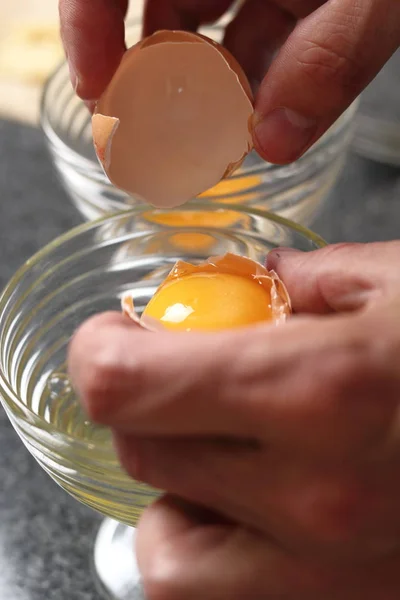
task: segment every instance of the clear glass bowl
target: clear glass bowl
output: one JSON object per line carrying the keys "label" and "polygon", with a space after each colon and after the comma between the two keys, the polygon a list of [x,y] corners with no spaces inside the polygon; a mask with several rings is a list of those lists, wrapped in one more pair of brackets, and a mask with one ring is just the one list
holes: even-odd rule
{"label": "clear glass bowl", "polygon": [[[323,240],[309,231],[278,216],[240,206],[211,206],[193,202],[182,209],[188,223],[206,208],[210,217],[214,214],[214,226],[169,226],[159,220],[168,212],[140,207],[80,226],[51,243],[27,262],[10,281],[0,299],[0,397],[11,422],[25,445],[39,463],[57,483],[78,500],[112,518],[103,524],[95,549],[95,563],[100,582],[113,598],[134,600],[139,576],[135,575],[133,555],[122,561],[121,554],[125,556],[135,530],[118,523],[134,526],[144,507],[155,498],[157,492],[130,479],[119,466],[108,430],[94,425],[87,419],[69,382],[66,369],[66,354],[69,341],[76,328],[91,315],[108,310],[119,310],[122,293],[131,289],[140,312],[177,259],[199,262],[213,255],[229,252],[245,255],[262,262],[270,249],[284,245],[308,251],[324,245]],[[230,218],[231,225],[220,227],[217,222],[222,217]]]}
{"label": "clear glass bowl", "polygon": [[376,77],[361,95],[359,110],[355,122],[356,126],[353,147],[357,153],[367,158],[390,165],[400,167],[400,48],[387,63]]}
{"label": "clear glass bowl", "polygon": [[[343,164],[353,136],[353,119],[356,109],[356,103],[350,107],[317,144],[298,161],[288,166],[277,166],[264,162],[254,151],[247,159],[243,167],[220,186],[215,187],[207,195],[208,201],[246,204],[250,207],[268,210],[304,224],[310,224],[315,217],[324,199],[334,184]],[[116,189],[105,176],[96,158],[92,142],[90,116],[86,107],[75,95],[69,80],[68,68],[64,62],[50,78],[44,90],[41,109],[41,124],[54,162],[67,192],[78,209],[86,219],[98,218],[112,212],[124,210],[137,203],[135,199]],[[140,39],[141,22],[133,22],[127,28],[127,44],[131,45]],[[202,28],[203,33],[218,41],[222,38],[223,29],[219,24]]]}

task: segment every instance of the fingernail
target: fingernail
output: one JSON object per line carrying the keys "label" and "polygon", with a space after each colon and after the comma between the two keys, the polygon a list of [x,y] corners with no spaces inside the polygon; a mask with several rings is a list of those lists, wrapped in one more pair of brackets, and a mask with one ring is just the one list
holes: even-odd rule
{"label": "fingernail", "polygon": [[287,163],[296,160],[307,149],[313,138],[317,130],[317,122],[313,119],[303,116],[292,110],[287,108],[277,108],[256,122],[254,133],[257,143],[265,158],[271,162],[278,163]]}
{"label": "fingernail", "polygon": [[271,270],[275,269],[279,262],[288,255],[295,254],[299,254],[302,252],[298,249],[287,247],[281,247],[283,248],[278,248],[271,250],[267,256],[266,265],[267,269]]}

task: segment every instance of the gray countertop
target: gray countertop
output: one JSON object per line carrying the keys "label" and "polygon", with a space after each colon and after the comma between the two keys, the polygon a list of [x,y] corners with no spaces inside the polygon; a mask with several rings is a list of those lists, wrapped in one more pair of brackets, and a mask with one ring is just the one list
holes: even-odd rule
{"label": "gray countertop", "polygon": [[[101,517],[79,504],[54,484],[30,456],[10,426],[4,413],[0,409],[0,600],[93,600],[99,596],[94,590],[90,572],[90,561],[95,532]],[[45,149],[41,134],[38,130],[13,123],[0,121],[0,284],[1,288],[22,262],[46,243],[69,228],[81,222],[81,218],[69,202],[58,182]],[[326,202],[313,228],[329,241],[367,241],[400,238],[400,170],[369,162],[351,154],[335,188]]]}

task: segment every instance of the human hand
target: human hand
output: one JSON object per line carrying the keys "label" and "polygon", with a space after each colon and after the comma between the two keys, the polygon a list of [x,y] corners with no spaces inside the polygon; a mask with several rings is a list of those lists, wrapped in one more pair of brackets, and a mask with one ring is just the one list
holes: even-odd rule
{"label": "human hand", "polygon": [[[393,0],[246,0],[233,20],[226,29],[224,43],[243,66],[254,88],[262,81],[256,97],[254,125],[254,143],[260,155],[270,162],[282,164],[295,160],[315,142],[351,103],[379,71],[400,44],[400,1]],[[84,100],[96,101],[110,80],[124,53],[124,19],[128,0],[60,0],[61,31],[71,70],[71,76],[77,92]],[[195,31],[201,24],[215,21],[231,7],[234,0],[146,0],[144,34],[149,34],[159,29],[185,29]]]}
{"label": "human hand", "polygon": [[84,324],[71,343],[69,360],[70,374],[91,419],[112,428],[121,462],[132,476],[171,494],[146,511],[139,526],[138,555],[149,600],[243,599],[328,600],[398,600],[400,592],[400,443],[399,420],[400,388],[400,242],[333,246],[310,253],[276,250],[268,256],[268,266],[274,268],[286,283],[296,314],[283,327],[270,325],[213,334],[149,333],[116,312],[98,316]]}

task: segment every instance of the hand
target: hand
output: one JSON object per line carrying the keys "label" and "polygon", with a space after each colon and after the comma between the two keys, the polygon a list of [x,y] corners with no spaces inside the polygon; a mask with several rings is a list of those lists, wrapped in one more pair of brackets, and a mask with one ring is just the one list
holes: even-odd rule
{"label": "hand", "polygon": [[[394,0],[245,0],[236,16],[226,29],[224,42],[243,66],[254,88],[262,81],[256,98],[254,126],[254,143],[260,155],[270,162],[282,164],[295,160],[317,140],[351,103],[375,76],[400,44],[400,1]],[[60,0],[61,30],[74,84],[79,95],[88,102],[97,100],[110,80],[125,51],[123,19],[127,8],[127,0]],[[144,34],[149,34],[159,29],[186,29],[195,31],[201,24],[215,21],[231,7],[234,0],[146,0]]]}
{"label": "hand", "polygon": [[400,596],[400,442],[399,419],[400,395],[400,242],[376,244],[331,246],[311,253],[277,249],[268,256],[268,266],[275,269],[287,285],[296,313],[286,325],[275,327],[269,325],[213,334],[149,333],[116,312],[98,316],[84,324],[71,343],[69,361],[71,376],[92,420],[112,428],[122,463],[131,475],[171,494],[147,510],[139,526],[138,554],[149,600],[241,599],[330,600],[397,600]]}

